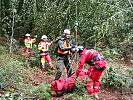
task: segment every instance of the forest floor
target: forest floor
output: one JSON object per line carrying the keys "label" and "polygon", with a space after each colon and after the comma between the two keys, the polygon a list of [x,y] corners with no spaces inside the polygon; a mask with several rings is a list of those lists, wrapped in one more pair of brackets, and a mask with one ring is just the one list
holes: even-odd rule
{"label": "forest floor", "polygon": [[[51,84],[51,83],[54,79],[55,78],[55,74],[49,74],[49,72],[47,71],[43,72],[39,69],[37,69],[26,67],[22,74],[23,75],[25,76],[26,74],[27,78],[27,85],[30,84],[34,85],[35,86],[39,85],[43,82],[46,82],[47,84]],[[101,86],[101,87],[100,91],[98,95],[99,95],[99,99],[97,100],[133,100],[133,87],[132,89],[122,90],[125,92],[123,92],[120,90],[113,88],[109,87],[111,88],[104,87],[106,86]],[[69,98],[64,98],[64,95],[63,95],[59,97],[51,97],[51,100],[69,100]],[[119,63],[123,63],[123,64],[125,67],[126,70],[128,67],[132,67],[132,64],[130,63],[125,63],[121,62]],[[64,68],[64,72],[62,76],[63,77],[67,76],[66,75],[66,72]],[[32,70],[28,73],[25,71],[27,70],[29,69]],[[88,95],[87,92],[86,95]],[[77,100],[76,98],[75,100]],[[92,100],[94,100],[93,98]]]}

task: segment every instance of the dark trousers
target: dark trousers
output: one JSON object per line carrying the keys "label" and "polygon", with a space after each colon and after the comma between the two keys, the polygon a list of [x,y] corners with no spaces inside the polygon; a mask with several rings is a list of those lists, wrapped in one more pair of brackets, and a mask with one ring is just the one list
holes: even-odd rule
{"label": "dark trousers", "polygon": [[57,59],[57,64],[58,62],[57,67],[58,72],[56,73],[55,80],[57,80],[61,77],[64,66],[65,65],[66,70],[67,68],[67,76],[70,77],[72,73],[72,69],[70,64],[69,61],[67,54],[66,56],[58,56]]}

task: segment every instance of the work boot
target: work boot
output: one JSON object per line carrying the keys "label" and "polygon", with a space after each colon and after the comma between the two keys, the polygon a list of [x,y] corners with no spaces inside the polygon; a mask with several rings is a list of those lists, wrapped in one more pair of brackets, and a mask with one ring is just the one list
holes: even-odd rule
{"label": "work boot", "polygon": [[55,70],[52,64],[49,64],[51,70]]}
{"label": "work boot", "polygon": [[46,70],[45,67],[41,67],[41,70],[44,71]]}
{"label": "work boot", "polygon": [[57,93],[54,91],[52,91],[51,94],[53,96],[57,96]]}
{"label": "work boot", "polygon": [[42,65],[41,70],[44,71],[46,70],[45,65]]}
{"label": "work boot", "polygon": [[98,100],[99,100],[99,97],[97,93],[93,94],[93,97],[97,99]]}
{"label": "work boot", "polygon": [[55,70],[55,68],[53,67],[51,67],[51,70]]}

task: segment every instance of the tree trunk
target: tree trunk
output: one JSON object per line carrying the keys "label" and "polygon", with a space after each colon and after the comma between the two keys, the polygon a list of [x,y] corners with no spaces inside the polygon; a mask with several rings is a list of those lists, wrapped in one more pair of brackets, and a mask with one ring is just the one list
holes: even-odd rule
{"label": "tree trunk", "polygon": [[12,28],[11,26],[12,30],[12,34],[10,38],[10,54],[12,54],[12,45],[14,32],[14,23],[15,15],[15,11],[13,3],[12,4],[12,19],[13,17],[12,24]]}

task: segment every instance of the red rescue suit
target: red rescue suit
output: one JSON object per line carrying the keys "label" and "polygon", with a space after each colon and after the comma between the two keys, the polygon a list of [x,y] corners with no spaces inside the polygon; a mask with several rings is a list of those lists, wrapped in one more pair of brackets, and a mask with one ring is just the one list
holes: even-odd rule
{"label": "red rescue suit", "polygon": [[[53,69],[53,66],[49,55],[49,56],[48,49],[51,44],[51,43],[49,43],[47,40],[41,40],[38,46],[38,50],[40,50],[41,64],[42,64],[42,68],[40,69],[45,70],[45,63],[46,63],[46,61],[47,61],[51,69]],[[47,60],[45,61],[45,60]]]}
{"label": "red rescue suit", "polygon": [[78,66],[78,67],[80,71],[83,67],[85,63],[88,63],[90,66],[88,70],[89,82],[87,84],[86,88],[89,94],[93,94],[94,93],[99,92],[99,87],[100,83],[99,81],[104,69],[105,69],[106,63],[106,62],[103,56],[101,55],[103,54],[101,54],[95,50],[91,49],[90,50],[84,49],[81,54],[80,56],[80,60]]}

